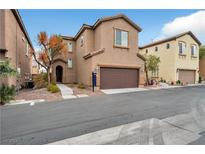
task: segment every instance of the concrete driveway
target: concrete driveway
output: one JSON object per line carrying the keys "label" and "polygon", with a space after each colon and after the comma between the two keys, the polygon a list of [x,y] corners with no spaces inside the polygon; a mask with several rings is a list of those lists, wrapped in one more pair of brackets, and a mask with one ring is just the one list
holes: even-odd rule
{"label": "concrete driveway", "polygon": [[[46,144],[65,139],[89,133],[130,123],[151,119],[163,120],[163,119],[183,114],[194,113],[200,114],[203,118],[204,110],[200,110],[205,106],[205,86],[200,86],[198,87],[192,87],[169,89],[150,91],[145,91],[122,94],[105,95],[94,97],[84,98],[69,100],[65,100],[57,102],[51,102],[41,103],[31,106],[27,104],[21,105],[1,107],[1,144]],[[203,135],[204,128],[202,126],[198,134]],[[202,135],[201,138],[200,144],[204,144]],[[198,119],[199,128],[202,119]],[[185,123],[187,121],[182,119]]]}
{"label": "concrete driveway", "polygon": [[114,94],[127,93],[134,92],[145,91],[149,89],[141,88],[121,88],[119,89],[106,89],[100,90],[104,93],[107,94]]}

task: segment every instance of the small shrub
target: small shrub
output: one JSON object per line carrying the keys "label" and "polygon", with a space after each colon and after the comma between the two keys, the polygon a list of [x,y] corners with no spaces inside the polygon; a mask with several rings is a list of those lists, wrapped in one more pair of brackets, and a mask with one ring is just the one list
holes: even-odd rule
{"label": "small shrub", "polygon": [[56,82],[52,81],[51,80],[51,84],[56,85]]}
{"label": "small shrub", "polygon": [[203,77],[199,76],[199,81],[197,82],[201,83],[202,82],[202,78]]}
{"label": "small shrub", "polygon": [[33,76],[34,85],[35,83],[35,88],[43,88],[47,86],[47,74],[45,73],[41,73],[39,74],[34,77]]}
{"label": "small shrub", "polygon": [[52,84],[50,84],[47,86],[47,90],[50,91],[51,91]]}
{"label": "small shrub", "polygon": [[7,86],[3,84],[3,85],[0,86],[0,104],[4,105],[4,104],[9,102],[9,101],[14,99],[15,95],[15,86],[11,85],[13,86]]}
{"label": "small shrub", "polygon": [[47,90],[53,93],[56,93],[60,91],[56,84],[50,84],[47,86]]}
{"label": "small shrub", "polygon": [[83,89],[85,89],[85,85],[83,83],[79,83],[78,86],[78,88]]}
{"label": "small shrub", "polygon": [[178,79],[176,82],[177,85],[180,85],[181,83],[180,79],[179,81]]}
{"label": "small shrub", "polygon": [[166,80],[162,78],[160,78],[160,82],[165,83],[166,83]]}

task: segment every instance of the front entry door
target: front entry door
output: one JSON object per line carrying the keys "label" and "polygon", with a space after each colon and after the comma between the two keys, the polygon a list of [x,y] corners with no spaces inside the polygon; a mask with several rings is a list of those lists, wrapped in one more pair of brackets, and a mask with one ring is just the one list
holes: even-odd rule
{"label": "front entry door", "polygon": [[56,69],[56,82],[62,82],[63,70],[62,66],[57,66]]}

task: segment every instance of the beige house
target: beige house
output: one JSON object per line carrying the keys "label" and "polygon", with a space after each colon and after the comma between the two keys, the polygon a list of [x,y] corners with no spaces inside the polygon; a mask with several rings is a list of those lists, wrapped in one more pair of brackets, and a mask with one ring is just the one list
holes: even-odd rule
{"label": "beige house", "polygon": [[201,44],[199,40],[195,37],[193,33],[189,31],[189,32],[182,33],[178,35],[162,40],[140,47],[140,53],[143,55],[147,54],[148,55],[154,55],[158,57],[160,57],[160,62],[158,71],[154,72],[150,72],[150,75],[155,78],[162,78],[170,82],[175,82],[179,80],[185,84],[188,83],[196,83],[198,82],[199,74],[199,47]]}
{"label": "beige house", "polygon": [[52,79],[57,82],[70,83],[76,82],[91,86],[91,77],[92,72],[97,72],[97,84],[101,89],[118,88],[137,87],[141,84],[144,84],[144,58],[139,55],[138,40],[138,34],[141,30],[141,28],[123,14],[113,16],[109,17],[105,17],[97,20],[94,25],[88,25],[84,24],[76,35],[73,37],[62,36],[68,45],[68,56],[60,56],[56,59],[52,69]]}
{"label": "beige house", "polygon": [[30,51],[33,50],[33,47],[28,34],[21,18],[19,14],[18,10],[5,10],[1,9],[0,12],[0,61],[2,61],[6,59],[9,59],[12,66],[14,68],[19,72],[20,76],[18,78],[12,77],[6,78],[2,78],[1,77],[0,84],[3,83],[11,85],[23,85],[24,81],[28,79],[31,75],[32,64],[32,60],[31,56]]}

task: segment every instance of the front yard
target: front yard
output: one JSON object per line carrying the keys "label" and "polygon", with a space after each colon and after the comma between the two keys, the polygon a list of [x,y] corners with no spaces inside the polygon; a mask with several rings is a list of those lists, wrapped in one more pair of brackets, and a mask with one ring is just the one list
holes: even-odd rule
{"label": "front yard", "polygon": [[[23,89],[16,93],[15,100],[11,102],[21,101],[20,100],[24,101],[35,100],[53,101],[63,100],[61,93],[62,92],[52,93],[47,90],[47,88],[41,88],[39,89]],[[86,86],[82,88],[78,88],[78,84],[66,84],[66,86],[70,87],[73,91],[73,95],[77,96],[81,95],[94,96],[98,96],[104,94],[103,92],[98,89],[100,88],[95,88],[95,92],[92,91],[92,87],[88,87]]]}
{"label": "front yard", "polygon": [[16,98],[15,96],[15,100],[28,100],[43,99],[46,101],[50,101],[61,100],[62,98],[61,94],[59,93],[61,92],[56,93],[52,93],[48,91],[47,90],[46,88],[43,88],[39,89],[25,89],[21,90],[18,92],[17,93]]}
{"label": "front yard", "polygon": [[104,94],[99,88],[100,87],[95,87],[94,93],[92,90],[92,87],[86,86],[84,86],[81,88],[78,87],[78,84],[65,84],[73,90],[73,94],[75,95],[79,95],[84,94],[90,96],[98,96]]}

